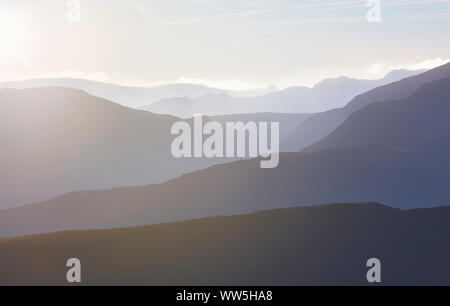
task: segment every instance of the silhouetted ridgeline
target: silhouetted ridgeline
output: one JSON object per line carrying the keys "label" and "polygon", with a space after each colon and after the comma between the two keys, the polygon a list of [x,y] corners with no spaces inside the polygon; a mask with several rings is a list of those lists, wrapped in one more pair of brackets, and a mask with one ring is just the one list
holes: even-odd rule
{"label": "silhouetted ridgeline", "polygon": [[161,114],[169,114],[178,116],[184,118],[188,118],[198,113],[209,115],[214,115],[267,112],[288,113],[317,113],[343,106],[350,101],[357,95],[377,87],[393,82],[421,73],[422,71],[395,70],[387,74],[384,78],[377,80],[372,80],[354,79],[346,77],[341,77],[323,80],[312,88],[296,86],[290,87],[283,90],[269,93],[264,95],[251,97],[233,97],[224,93],[213,93],[198,97],[176,97],[166,98],[147,106],[142,106],[142,109]]}
{"label": "silhouetted ridgeline", "polygon": [[[140,87],[124,86],[82,79],[62,78],[39,78],[20,81],[6,82],[0,83],[0,88],[13,88],[18,89],[48,87],[62,87],[82,90],[92,95],[112,101],[128,107],[134,107],[151,104],[165,98],[176,97],[196,97],[211,94],[226,94],[232,96],[255,96],[262,95],[278,90],[272,86],[266,88],[243,91],[235,91],[223,90],[199,85],[178,83],[172,84],[168,84],[150,87]],[[405,71],[402,73],[407,73],[410,71]]]}
{"label": "silhouetted ridgeline", "polygon": [[193,221],[100,231],[75,231],[0,240],[0,285],[43,285],[66,284],[66,261],[74,256],[82,261],[82,285],[328,285],[366,285],[366,263],[369,258],[378,258],[381,262],[381,279],[383,285],[450,285],[450,246],[448,239],[450,232],[450,207],[403,211],[378,204],[336,204],[323,206],[283,209],[229,217],[216,217]]}

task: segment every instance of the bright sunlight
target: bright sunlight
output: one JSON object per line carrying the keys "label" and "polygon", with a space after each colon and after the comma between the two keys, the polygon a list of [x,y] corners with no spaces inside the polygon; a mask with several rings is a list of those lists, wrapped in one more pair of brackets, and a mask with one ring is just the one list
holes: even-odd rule
{"label": "bright sunlight", "polygon": [[25,22],[25,17],[18,13],[11,11],[0,10],[0,64],[9,63],[15,61],[20,61],[25,65],[29,66],[24,57],[27,50],[29,38],[29,34],[27,26]]}

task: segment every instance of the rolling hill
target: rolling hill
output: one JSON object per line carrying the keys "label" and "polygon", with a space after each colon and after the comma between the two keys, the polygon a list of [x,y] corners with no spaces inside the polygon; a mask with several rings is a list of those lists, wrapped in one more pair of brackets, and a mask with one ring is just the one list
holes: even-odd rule
{"label": "rolling hill", "polygon": [[366,263],[369,258],[378,258],[381,263],[381,285],[449,285],[450,255],[450,245],[447,238],[450,233],[450,207],[404,211],[373,203],[343,204],[282,209],[228,217],[214,217],[205,219],[132,228],[125,228],[100,231],[73,231],[0,240],[0,285],[66,285],[66,261],[70,258],[78,258],[81,262],[81,285],[118,285],[225,286],[324,285],[369,285],[366,279],[367,268]]}

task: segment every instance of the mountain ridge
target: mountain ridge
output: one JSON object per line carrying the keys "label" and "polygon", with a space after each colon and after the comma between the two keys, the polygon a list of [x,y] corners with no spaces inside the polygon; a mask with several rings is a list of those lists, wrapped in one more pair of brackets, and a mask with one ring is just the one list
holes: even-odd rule
{"label": "mountain ridge", "polygon": [[342,77],[327,79],[320,82],[313,87],[292,86],[282,90],[273,92],[262,96],[248,97],[231,97],[225,93],[214,94],[214,93],[193,98],[184,97],[166,98],[150,105],[139,107],[142,109],[161,114],[170,114],[185,118],[191,117],[197,113],[214,116],[238,113],[267,112],[298,113],[318,113],[344,105],[357,95],[371,89],[387,83],[391,81],[400,79],[424,72],[421,70],[414,71],[400,70],[388,75],[384,78],[376,80],[354,79],[346,77]]}
{"label": "mountain ridge", "polygon": [[420,74],[403,79],[402,80],[378,87],[361,94],[356,97],[342,108],[338,108],[317,114],[307,119],[281,141],[281,145],[282,151],[289,152],[295,152],[300,151],[317,142],[332,132],[338,127],[354,112],[361,109],[370,104],[378,102],[407,98],[423,85],[430,82],[445,78],[450,77],[450,63],[427,71]]}
{"label": "mountain ridge", "polygon": [[167,84],[145,87],[120,85],[92,80],[71,78],[41,78],[37,79],[31,79],[19,81],[5,82],[0,82],[0,89],[10,88],[15,89],[21,89],[45,87],[60,87],[76,89],[80,89],[89,94],[129,107],[135,108],[143,104],[156,102],[164,98],[173,97],[195,97],[215,93],[225,93],[234,96],[250,96],[264,94],[273,91],[274,87],[270,86],[259,89],[238,91],[226,90],[200,85],[185,83],[179,83]]}
{"label": "mountain ridge", "polygon": [[[450,99],[450,87],[446,87],[450,84],[450,77],[422,85],[419,89],[405,100],[400,100],[379,102],[371,104],[351,114],[348,119],[333,132],[318,142],[304,149],[303,152],[311,152],[334,148],[354,147],[360,145],[379,145],[383,143],[374,142],[377,138],[384,142],[387,137],[396,138],[391,140],[391,145],[399,145],[408,141],[400,139],[406,137],[405,133],[411,133],[413,128],[416,134],[415,137],[422,136],[422,138],[432,137],[437,135],[430,134],[430,129],[433,120],[445,122],[446,117],[450,118],[450,112],[449,108],[446,104]],[[436,104],[432,107],[437,111],[428,116],[426,111],[430,104]],[[433,131],[435,132],[450,131],[450,128],[440,125],[440,131]],[[390,125],[381,124],[387,117],[392,124]],[[445,135],[440,135],[440,144],[445,143]],[[357,126],[359,130],[357,131],[352,128]],[[405,110],[405,111],[395,109],[396,107]],[[413,145],[418,145],[417,139]],[[412,111],[417,108],[416,112]]]}

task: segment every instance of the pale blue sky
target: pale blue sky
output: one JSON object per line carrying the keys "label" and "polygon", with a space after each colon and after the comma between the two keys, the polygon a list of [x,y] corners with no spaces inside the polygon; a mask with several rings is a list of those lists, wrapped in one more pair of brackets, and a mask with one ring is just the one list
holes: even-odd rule
{"label": "pale blue sky", "polygon": [[[379,77],[391,69],[432,67],[446,62],[450,57],[450,0],[382,0],[382,23],[370,23],[366,21],[367,0],[153,0],[81,0],[81,23],[68,23],[66,16],[69,9],[65,0],[0,0],[0,13],[13,11],[22,13],[32,9],[16,37],[27,37],[14,49],[15,56],[0,53],[0,80],[13,80],[34,77],[63,76],[80,77],[131,85],[149,85],[170,82],[193,82],[233,89],[241,89],[275,84],[280,87],[295,85],[311,85],[324,78],[342,75],[370,78]],[[0,29],[0,45],[5,43],[11,35]]]}

